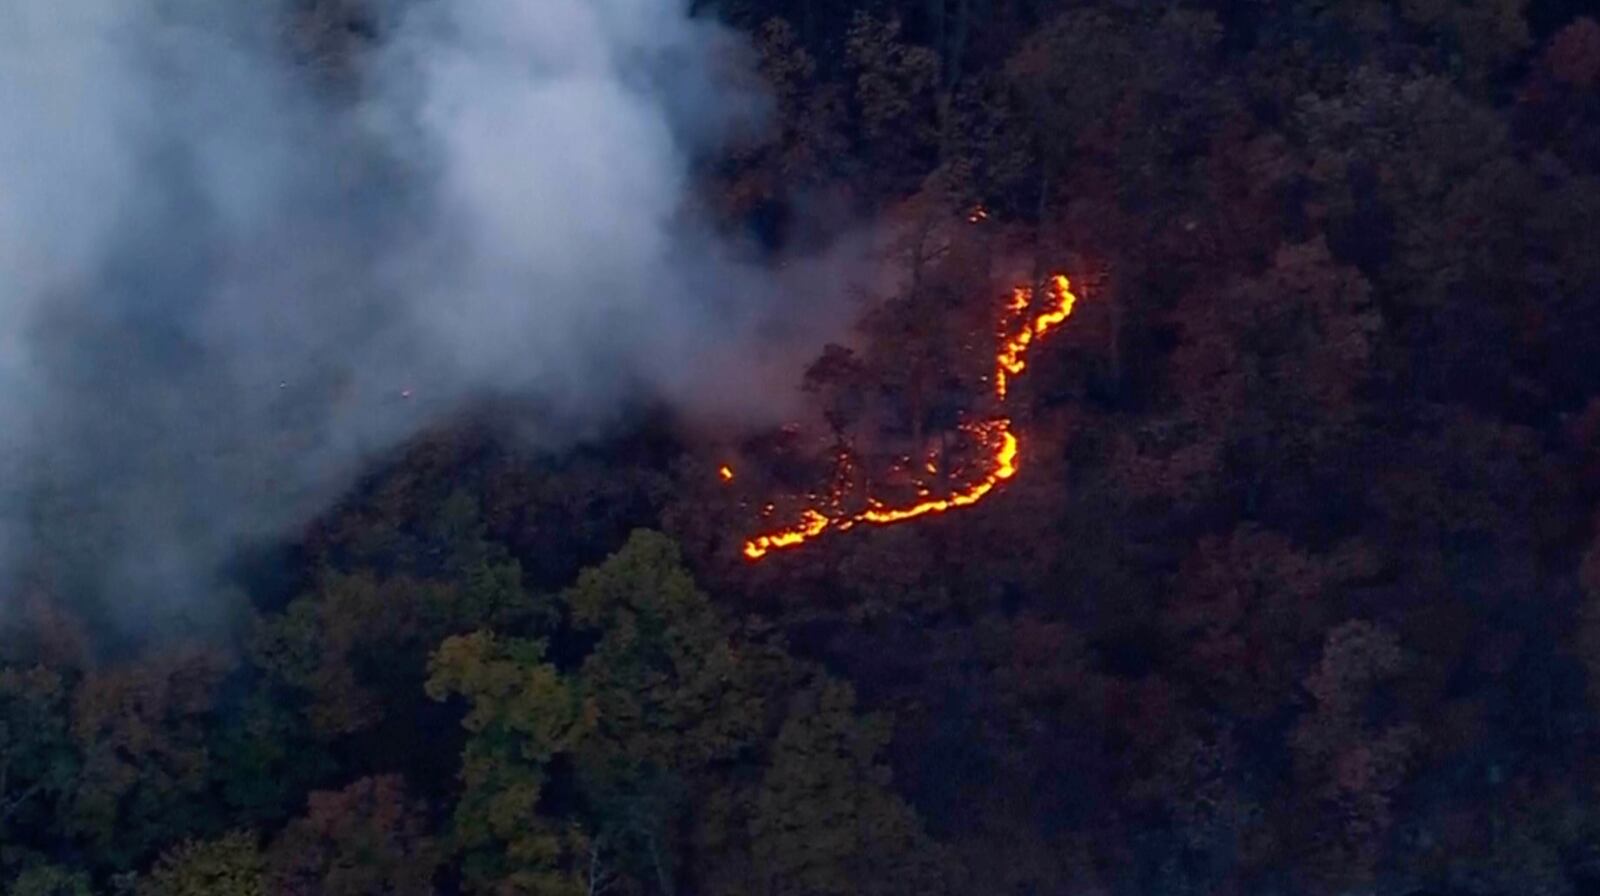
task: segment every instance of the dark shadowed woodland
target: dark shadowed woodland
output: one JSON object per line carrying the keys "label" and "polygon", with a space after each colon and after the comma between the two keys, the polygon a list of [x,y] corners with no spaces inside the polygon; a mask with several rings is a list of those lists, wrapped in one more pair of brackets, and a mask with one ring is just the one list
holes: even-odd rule
{"label": "dark shadowed woodland", "polygon": [[[748,34],[774,103],[769,126],[696,163],[696,197],[729,233],[749,233],[774,255],[819,240],[817,208],[893,224],[907,288],[873,300],[847,345],[822,346],[802,385],[819,424],[708,435],[660,409],[568,452],[534,451],[488,413],[431,430],[403,447],[301,532],[241,552],[218,599],[236,608],[228,624],[129,638],[74,596],[70,563],[41,563],[8,594],[0,672],[0,892],[20,896],[297,894],[719,896],[1330,894],[1538,896],[1600,892],[1600,23],[1577,5],[1541,0],[1192,0],[728,0],[699,8]],[[872,461],[949,429],[985,368],[995,304],[1012,282],[1070,274],[1081,307],[1034,357],[1013,401],[1025,442],[1020,475],[980,505],[908,525],[843,533],[751,563],[738,553],[762,506],[814,488],[839,444]],[[361,55],[382,22],[357,0],[302,0],[284,26],[285,48],[329,92],[361,90]]]}

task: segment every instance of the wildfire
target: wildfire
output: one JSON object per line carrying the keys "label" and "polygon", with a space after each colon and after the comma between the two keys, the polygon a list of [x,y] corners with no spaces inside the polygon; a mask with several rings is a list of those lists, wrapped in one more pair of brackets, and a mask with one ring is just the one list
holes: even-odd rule
{"label": "wildfire", "polygon": [[[1050,281],[1055,300],[1055,306],[1036,317],[1030,324],[1008,338],[1002,338],[1002,344],[996,360],[996,396],[1003,402],[1007,396],[1009,378],[1021,374],[1026,368],[1026,352],[1033,341],[1064,322],[1072,313],[1076,300],[1066,276],[1057,274]],[[1028,290],[1015,290],[1013,300],[1007,310],[1014,314],[1026,309],[1031,297]]]}
{"label": "wildfire", "polygon": [[[996,416],[987,420],[963,424],[960,428],[984,446],[990,459],[988,472],[943,498],[927,498],[931,491],[925,483],[918,482],[918,495],[924,499],[908,506],[890,507],[870,498],[866,508],[852,512],[842,508],[842,492],[837,491],[826,503],[806,508],[797,524],[750,538],[743,547],[743,556],[755,562],[773,550],[798,546],[831,530],[846,531],[859,524],[889,525],[976,504],[1017,473],[1020,444],[1008,416]],[[995,369],[995,398],[1002,407],[1007,399],[1009,380],[1026,370],[1026,354],[1036,341],[1068,319],[1077,303],[1067,276],[1057,274],[1049,280],[1050,303],[1018,328],[1017,322],[1034,303],[1034,291],[1026,286],[1014,289],[1003,307]],[[724,465],[719,471],[724,481],[732,480],[732,470]],[[932,475],[939,469],[931,457],[923,467]],[[851,463],[847,453],[838,457],[841,472]],[[765,513],[770,514],[773,505],[767,504]]]}

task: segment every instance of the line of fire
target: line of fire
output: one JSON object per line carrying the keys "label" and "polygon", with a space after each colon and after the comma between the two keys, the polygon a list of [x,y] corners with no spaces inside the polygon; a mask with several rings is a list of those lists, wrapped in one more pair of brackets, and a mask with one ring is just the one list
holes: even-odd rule
{"label": "line of fire", "polygon": [[[990,411],[987,417],[959,422],[938,449],[919,458],[908,455],[897,458],[889,470],[891,490],[911,495],[899,501],[877,497],[870,482],[863,491],[856,459],[845,449],[835,455],[828,487],[809,494],[797,517],[746,538],[741,551],[749,561],[759,561],[775,551],[795,548],[831,533],[842,533],[861,525],[888,526],[977,504],[1018,474],[1022,446],[1006,407],[1012,381],[1026,370],[1029,353],[1045,336],[1068,321],[1078,300],[1066,274],[1057,274],[1050,277],[1041,292],[1025,285],[1014,288],[1001,304],[992,374],[987,378],[993,390],[983,403]],[[724,485],[736,481],[735,469],[724,463],[717,472]],[[775,516],[774,503],[762,507],[763,520]]]}

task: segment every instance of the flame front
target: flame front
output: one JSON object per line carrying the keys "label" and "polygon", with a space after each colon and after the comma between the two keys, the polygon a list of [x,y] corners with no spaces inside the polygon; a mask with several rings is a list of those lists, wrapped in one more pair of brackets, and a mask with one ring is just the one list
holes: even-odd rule
{"label": "flame front", "polygon": [[[963,424],[961,428],[984,445],[991,460],[986,474],[942,498],[925,498],[931,491],[919,482],[919,502],[903,507],[890,507],[869,498],[867,508],[852,512],[836,509],[842,502],[837,494],[827,505],[807,507],[797,524],[752,537],[743,546],[743,555],[754,562],[774,550],[794,547],[814,539],[831,530],[845,531],[859,524],[890,525],[979,503],[1002,483],[1017,475],[1020,444],[1009,417],[997,416],[984,421]],[[1077,300],[1065,275],[1056,274],[1049,281],[1052,303],[1017,328],[1016,323],[1034,302],[1033,290],[1025,286],[1014,289],[1003,307],[999,345],[995,361],[995,397],[1000,406],[1005,404],[1011,379],[1025,371],[1027,352],[1040,338],[1069,319]],[[930,457],[924,468],[932,475],[938,467]],[[722,467],[723,480],[731,480],[731,470]],[[839,463],[848,464],[848,456],[843,456]]]}
{"label": "flame front", "polygon": [[[1040,314],[1029,324],[1013,335],[1003,338],[996,360],[996,397],[1002,401],[1006,400],[1009,378],[1020,374],[1026,369],[1026,354],[1033,341],[1064,322],[1072,313],[1076,300],[1066,276],[1058,274],[1050,280],[1055,299],[1055,306]],[[1030,291],[1020,288],[1014,292],[1013,299],[1007,310],[1013,314],[1026,309],[1031,299]]]}
{"label": "flame front", "polygon": [[744,549],[744,555],[751,559],[758,559],[773,549],[796,546],[824,532],[833,522],[828,516],[814,509],[808,509],[804,512],[802,523],[790,529],[759,536],[746,542]]}

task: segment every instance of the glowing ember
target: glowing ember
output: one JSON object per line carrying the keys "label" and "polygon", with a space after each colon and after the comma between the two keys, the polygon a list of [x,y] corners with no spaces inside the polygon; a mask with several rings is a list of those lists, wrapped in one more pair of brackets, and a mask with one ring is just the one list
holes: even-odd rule
{"label": "glowing ember", "polygon": [[[1054,307],[1039,315],[1030,324],[1009,338],[1003,338],[1001,348],[997,355],[996,384],[996,396],[1002,401],[1006,398],[1009,379],[1023,372],[1026,366],[1025,353],[1034,340],[1065,321],[1072,312],[1076,299],[1065,276],[1057,274],[1051,279],[1051,286],[1054,297]],[[1008,311],[1024,310],[1029,302],[1025,291],[1018,291]]]}
{"label": "glowing ember", "polygon": [[[846,531],[858,524],[888,525],[979,503],[1001,483],[1017,475],[1020,444],[1008,417],[998,416],[985,421],[962,424],[961,429],[983,446],[992,459],[987,473],[944,497],[931,499],[928,484],[917,482],[919,502],[903,507],[888,507],[869,497],[866,508],[852,513],[842,508],[842,486],[821,506],[807,507],[796,525],[753,537],[744,544],[743,553],[749,560],[759,560],[773,550],[798,546],[831,530]],[[1015,288],[1003,308],[999,348],[996,356],[995,397],[1002,406],[1007,399],[1009,380],[1026,370],[1026,352],[1038,339],[1064,322],[1072,313],[1076,300],[1066,276],[1057,274],[1050,279],[1051,303],[1016,329],[1016,320],[1033,305],[1034,291],[1026,287]],[[847,453],[840,453],[836,481],[846,483],[851,460]],[[931,458],[924,467],[930,475],[937,473],[937,466]],[[732,479],[732,471],[724,465],[720,471],[725,481]],[[770,514],[774,505],[766,504],[763,515]]]}
{"label": "glowing ember", "polygon": [[744,548],[744,554],[751,559],[757,559],[763,556],[771,549],[795,546],[823,532],[832,522],[827,516],[813,509],[808,509],[804,512],[802,523],[791,529],[757,537],[747,542]]}
{"label": "glowing ember", "polygon": [[734,478],[734,473],[731,467],[727,465],[721,465],[718,470],[718,474],[722,481],[727,482],[731,482]]}

